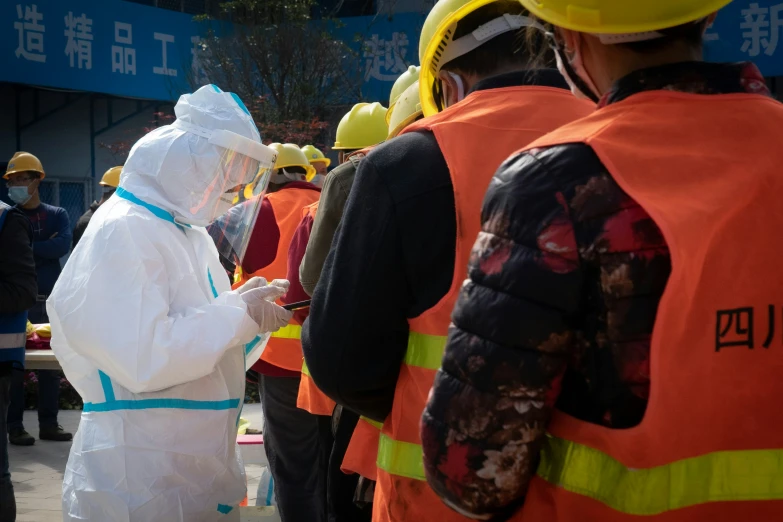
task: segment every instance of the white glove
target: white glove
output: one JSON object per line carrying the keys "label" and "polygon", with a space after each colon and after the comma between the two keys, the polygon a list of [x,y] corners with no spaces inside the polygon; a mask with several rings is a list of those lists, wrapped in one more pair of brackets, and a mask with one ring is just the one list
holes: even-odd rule
{"label": "white glove", "polygon": [[237,289],[238,294],[242,294],[251,289],[263,287],[269,285],[281,288],[284,292],[279,295],[284,295],[288,290],[290,286],[290,281],[283,279],[276,279],[269,283],[267,281],[264,277],[253,277],[243,285]]}
{"label": "white glove", "polygon": [[243,285],[237,289],[238,294],[242,294],[249,290],[265,286],[268,284],[266,279],[262,277],[253,277]]}
{"label": "white glove", "polygon": [[240,294],[247,307],[247,313],[259,327],[260,331],[263,333],[276,331],[288,323],[293,315],[293,311],[288,311],[274,303],[274,300],[285,294],[287,290],[276,285],[268,285],[264,286],[246,289],[243,293],[240,289]]}

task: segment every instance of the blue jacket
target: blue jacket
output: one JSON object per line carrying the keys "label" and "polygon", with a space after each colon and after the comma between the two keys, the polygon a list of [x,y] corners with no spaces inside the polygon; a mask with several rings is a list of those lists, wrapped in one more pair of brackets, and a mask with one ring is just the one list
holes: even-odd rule
{"label": "blue jacket", "polygon": [[60,259],[68,253],[71,246],[72,234],[68,215],[65,209],[47,204],[42,202],[36,209],[29,210],[18,207],[30,221],[33,232],[33,247],[37,277],[38,293],[45,295],[50,294],[61,272]]}
{"label": "blue jacket", "polygon": [[0,276],[0,290],[2,297],[0,304],[0,367],[7,363],[23,365],[27,314],[27,309],[35,302],[36,288],[32,249],[32,235],[29,224],[20,212],[0,201]]}

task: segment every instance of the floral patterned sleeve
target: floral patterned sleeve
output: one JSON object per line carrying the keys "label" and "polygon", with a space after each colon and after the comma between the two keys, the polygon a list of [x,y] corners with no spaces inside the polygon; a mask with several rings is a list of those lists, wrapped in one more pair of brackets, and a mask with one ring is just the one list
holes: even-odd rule
{"label": "floral patterned sleeve", "polygon": [[429,484],[445,503],[460,513],[474,519],[504,519],[520,507],[537,466],[539,452],[577,333],[572,324],[580,305],[583,276],[568,204],[549,167],[546,152],[514,155],[501,166],[487,191],[482,214],[482,230],[474,245],[467,279],[453,313],[453,323],[441,369],[438,373],[421,423],[425,468]]}

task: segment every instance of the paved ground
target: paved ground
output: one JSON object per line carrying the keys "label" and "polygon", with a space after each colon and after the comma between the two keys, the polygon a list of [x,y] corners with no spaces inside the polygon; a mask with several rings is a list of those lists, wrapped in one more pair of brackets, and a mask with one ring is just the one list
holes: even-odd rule
{"label": "paved ground", "polygon": [[[61,507],[61,488],[63,476],[70,448],[70,443],[42,441],[38,440],[30,447],[9,446],[9,456],[18,512],[17,522],[62,522]],[[245,459],[248,482],[249,505],[254,506],[258,483],[265,460],[261,446],[244,446],[242,452]],[[75,433],[78,427],[81,411],[61,411],[58,419],[66,430]],[[263,423],[260,405],[252,404],[244,407],[242,416],[250,421],[253,428],[261,428]],[[25,426],[32,435],[37,436],[37,411],[25,411]],[[277,518],[273,516],[264,516],[258,520],[273,522]]]}

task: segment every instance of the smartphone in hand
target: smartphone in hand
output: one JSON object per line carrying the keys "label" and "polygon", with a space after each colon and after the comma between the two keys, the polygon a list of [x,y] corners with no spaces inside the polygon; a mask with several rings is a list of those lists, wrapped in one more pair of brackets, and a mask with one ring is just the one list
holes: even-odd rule
{"label": "smartphone in hand", "polygon": [[309,307],[311,303],[311,300],[302,301],[286,304],[282,306],[285,310],[293,311],[303,309]]}

